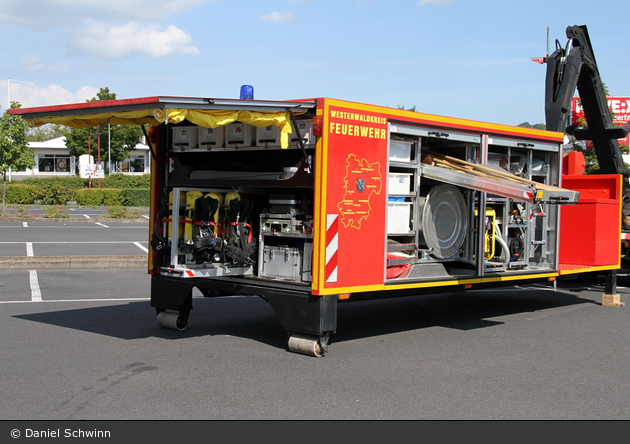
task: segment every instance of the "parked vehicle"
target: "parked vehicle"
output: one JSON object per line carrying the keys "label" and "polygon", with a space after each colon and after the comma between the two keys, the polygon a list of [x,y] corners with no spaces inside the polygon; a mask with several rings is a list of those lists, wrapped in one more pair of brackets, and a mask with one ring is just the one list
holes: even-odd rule
{"label": "parked vehicle", "polygon": [[562,174],[563,130],[547,131],[473,121],[326,98],[284,101],[174,97],[142,98],[13,110],[36,124],[49,122],[69,125],[117,123],[152,125],[148,135],[153,153],[150,246],[151,302],[161,326],[177,329],[187,328],[195,287],[207,298],[236,294],[258,296],[268,300],[288,335],[289,350],[322,357],[337,327],[337,305],[361,300],[554,281],[561,275],[616,270],[620,266],[619,241],[621,202],[621,176],[617,170],[602,176],[573,176],[567,181]]}

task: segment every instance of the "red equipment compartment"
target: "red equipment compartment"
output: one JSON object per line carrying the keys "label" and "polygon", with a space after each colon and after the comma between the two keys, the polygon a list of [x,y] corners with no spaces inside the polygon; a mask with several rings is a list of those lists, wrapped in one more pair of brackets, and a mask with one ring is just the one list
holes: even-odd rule
{"label": "red equipment compartment", "polygon": [[569,205],[561,207],[559,263],[560,271],[599,267],[607,267],[614,268],[620,266],[621,198],[622,175],[584,175],[582,176],[563,176],[562,187],[580,192],[580,197],[577,205]]}
{"label": "red equipment compartment", "polygon": [[585,169],[586,164],[584,156],[582,152],[571,152],[563,157],[562,168],[562,174],[566,176],[577,176],[582,175]]}

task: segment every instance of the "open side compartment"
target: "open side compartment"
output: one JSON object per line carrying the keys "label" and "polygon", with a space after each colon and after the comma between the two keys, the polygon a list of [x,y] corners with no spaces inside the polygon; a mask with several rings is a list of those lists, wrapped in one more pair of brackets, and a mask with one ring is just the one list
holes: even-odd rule
{"label": "open side compartment", "polygon": [[[404,140],[417,150],[402,170],[400,160],[390,158],[389,172],[399,174],[404,170],[414,181],[404,201],[409,202],[409,231],[405,234],[388,231],[387,279],[390,284],[402,280],[445,279],[557,270],[557,229],[559,221],[558,204],[576,204],[580,191],[559,187],[559,144],[494,137],[486,134],[463,133],[397,124],[391,127],[391,141]],[[390,201],[392,197],[391,185],[388,190]],[[397,224],[407,224],[398,220]]]}
{"label": "open side compartment", "polygon": [[[188,278],[211,277],[217,279],[261,279],[308,287],[311,280],[313,205],[313,174],[314,140],[308,135],[304,140],[311,143],[298,144],[296,137],[288,149],[282,149],[279,142],[279,132],[268,127],[258,128],[238,122],[219,131],[215,128],[211,135],[205,128],[183,122],[178,125],[169,125],[163,129],[168,149],[165,153],[165,191],[168,195],[168,204],[163,203],[160,217],[161,229],[168,239],[169,254],[161,256],[161,275]],[[298,127],[312,128],[311,119],[297,120]],[[235,133],[242,135],[237,144]]]}

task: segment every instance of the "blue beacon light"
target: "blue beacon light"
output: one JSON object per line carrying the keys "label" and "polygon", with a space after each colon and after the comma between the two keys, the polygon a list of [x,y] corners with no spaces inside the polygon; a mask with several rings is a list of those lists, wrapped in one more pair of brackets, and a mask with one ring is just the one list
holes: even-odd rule
{"label": "blue beacon light", "polygon": [[249,85],[242,85],[240,91],[240,99],[245,100],[253,100],[254,98],[254,90],[253,86]]}

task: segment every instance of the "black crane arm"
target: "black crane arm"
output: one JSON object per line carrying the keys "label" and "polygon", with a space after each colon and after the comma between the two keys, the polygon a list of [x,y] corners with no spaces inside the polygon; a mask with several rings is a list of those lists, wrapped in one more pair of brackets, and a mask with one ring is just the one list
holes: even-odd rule
{"label": "black crane arm", "polygon": [[[625,168],[617,139],[625,137],[630,129],[630,124],[614,128],[612,118],[586,26],[570,26],[565,30],[569,41],[564,49],[556,42],[557,49],[547,58],[545,100],[546,128],[552,131],[567,132],[579,140],[592,140],[600,168],[599,172],[603,174],[620,174],[630,178],[630,171]],[[566,122],[576,87],[579,93],[588,128],[567,126]]]}

